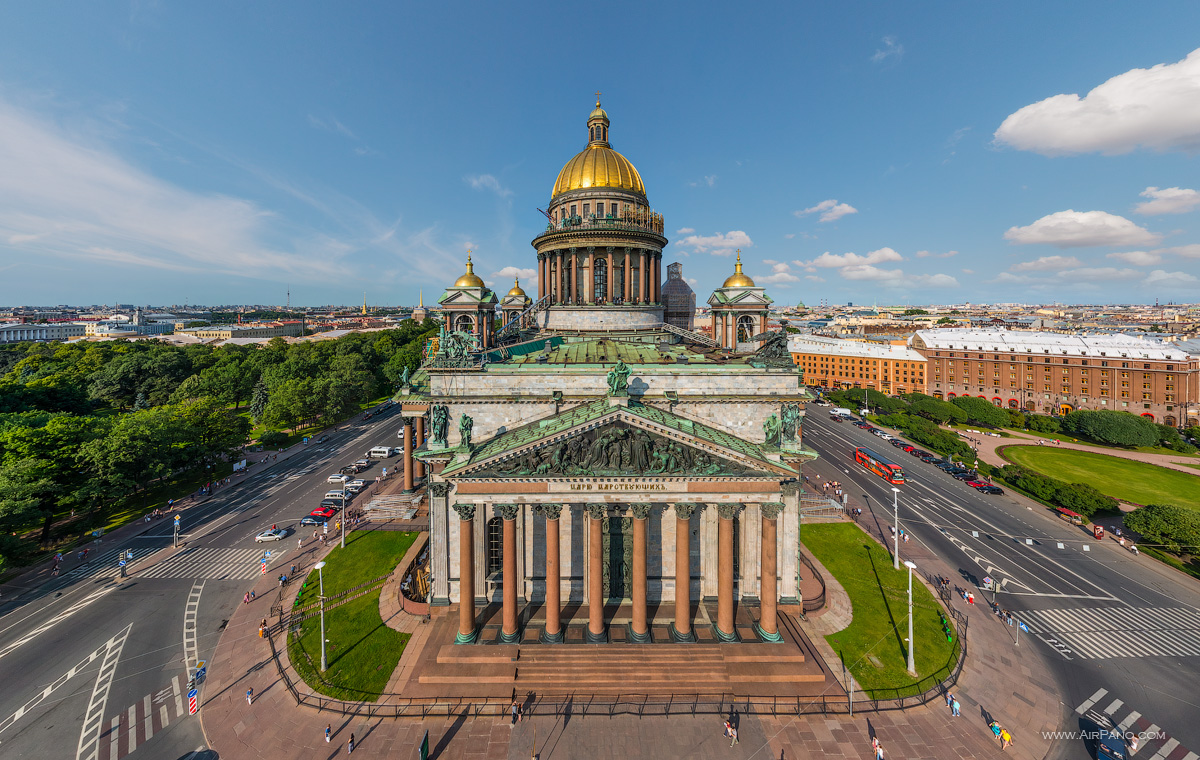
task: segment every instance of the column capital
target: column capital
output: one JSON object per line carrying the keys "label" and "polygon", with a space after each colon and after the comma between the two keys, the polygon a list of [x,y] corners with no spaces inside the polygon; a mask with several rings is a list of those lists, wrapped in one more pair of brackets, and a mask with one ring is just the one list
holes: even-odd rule
{"label": "column capital", "polygon": [[733,520],[742,509],[744,505],[736,503],[717,503],[718,516],[720,519]]}
{"label": "column capital", "polygon": [[643,520],[648,518],[653,507],[653,504],[649,503],[633,503],[629,505],[635,519]]}
{"label": "column capital", "polygon": [[796,480],[781,482],[781,493],[790,496],[797,495],[800,490],[800,482]]}
{"label": "column capital", "polygon": [[762,502],[759,506],[763,518],[770,520],[775,520],[784,509],[786,505],[782,502]]}
{"label": "column capital", "polygon": [[453,505],[453,509],[457,512],[461,520],[465,522],[473,521],[476,509],[476,504],[466,503],[457,503]]}
{"label": "column capital", "polygon": [[559,520],[564,505],[560,503],[544,503],[533,506],[534,513],[543,515],[548,520]]}
{"label": "column capital", "polygon": [[605,504],[586,504],[586,510],[590,519],[595,520],[601,520],[606,517],[607,509]]}
{"label": "column capital", "polygon": [[402,416],[402,422],[403,426],[407,427],[411,427],[414,423],[414,417],[410,416]]}
{"label": "column capital", "polygon": [[429,483],[427,487],[431,496],[441,498],[447,497],[451,488],[451,484],[449,482],[441,481]]}
{"label": "column capital", "polygon": [[519,515],[521,511],[521,505],[515,503],[495,504],[498,514],[505,520],[515,520]]}
{"label": "column capital", "polygon": [[677,502],[673,504],[677,519],[684,520],[689,520],[700,506],[697,502]]}

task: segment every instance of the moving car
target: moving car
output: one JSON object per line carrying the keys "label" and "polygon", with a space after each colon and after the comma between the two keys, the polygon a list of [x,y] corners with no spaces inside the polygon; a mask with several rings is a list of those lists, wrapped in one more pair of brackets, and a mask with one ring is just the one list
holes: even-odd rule
{"label": "moving car", "polygon": [[283,539],[287,536],[287,529],[270,529],[258,534],[255,538],[255,542],[275,541]]}
{"label": "moving car", "polygon": [[310,512],[310,516],[318,517],[328,519],[336,515],[338,511],[336,508],[330,507],[326,507],[315,509]]}
{"label": "moving car", "polygon": [[316,443],[323,443],[328,441],[330,436],[326,435],[321,435],[316,439]]}

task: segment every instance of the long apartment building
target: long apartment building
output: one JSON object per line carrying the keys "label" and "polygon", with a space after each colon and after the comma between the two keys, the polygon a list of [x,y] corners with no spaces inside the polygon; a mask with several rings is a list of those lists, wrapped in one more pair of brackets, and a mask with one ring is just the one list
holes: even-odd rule
{"label": "long apartment building", "polygon": [[891,395],[900,395],[910,393],[926,393],[926,358],[905,344],[885,344],[798,334],[789,337],[789,349],[795,362],[804,371],[804,381],[807,385],[833,389],[844,388],[865,388]]}
{"label": "long apartment building", "polygon": [[928,365],[927,394],[947,399],[968,394],[988,399],[997,406],[1046,413],[1067,413],[1076,409],[1109,409],[1132,412],[1172,426],[1196,425],[1200,407],[1200,359],[1172,346],[1125,334],[1067,335],[1058,333],[950,328],[918,331],[909,341],[913,349],[923,355]]}

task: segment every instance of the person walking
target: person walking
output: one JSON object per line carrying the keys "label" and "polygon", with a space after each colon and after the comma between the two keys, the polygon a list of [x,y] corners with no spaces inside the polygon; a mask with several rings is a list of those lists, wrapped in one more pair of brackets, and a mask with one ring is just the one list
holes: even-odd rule
{"label": "person walking", "polygon": [[954,700],[954,696],[953,693],[947,692],[946,699],[946,704],[947,708],[952,708]]}
{"label": "person walking", "polygon": [[511,714],[512,718],[511,725],[515,725],[520,719],[520,706],[517,700],[514,699],[511,704]]}
{"label": "person walking", "polygon": [[729,720],[724,720],[724,735],[727,739],[731,737],[732,725]]}
{"label": "person walking", "polygon": [[332,731],[331,728],[331,724],[327,724],[324,731],[325,742],[330,744]]}
{"label": "person walking", "polygon": [[875,751],[875,760],[884,760],[884,750],[881,743],[876,740]]}
{"label": "person walking", "polygon": [[1001,744],[1001,749],[1004,750],[1013,743],[1011,735],[1006,728],[1001,728],[1000,736]]}
{"label": "person walking", "polygon": [[952,717],[961,717],[960,709],[960,705],[959,701],[955,698],[952,703],[951,707],[952,713]]}
{"label": "person walking", "polygon": [[355,743],[354,734],[352,733],[349,738],[347,746],[348,754],[352,754],[355,747]]}
{"label": "person walking", "polygon": [[738,731],[736,727],[731,724],[730,728],[731,736],[731,748],[739,742],[738,735]]}
{"label": "person walking", "polygon": [[246,700],[248,705],[252,705],[253,701],[253,687],[247,689],[246,696]]}

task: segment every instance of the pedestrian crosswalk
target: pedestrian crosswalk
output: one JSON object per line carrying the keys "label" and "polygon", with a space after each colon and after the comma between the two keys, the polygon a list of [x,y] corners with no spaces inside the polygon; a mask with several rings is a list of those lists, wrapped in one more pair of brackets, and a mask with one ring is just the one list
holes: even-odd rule
{"label": "pedestrian crosswalk", "polygon": [[1101,728],[1119,733],[1125,740],[1129,748],[1148,760],[1200,760],[1200,756],[1184,747],[1159,726],[1146,719],[1140,712],[1122,709],[1129,707],[1120,699],[1112,698],[1107,688],[1100,688],[1075,708],[1075,714],[1093,723]]}
{"label": "pedestrian crosswalk", "polygon": [[1200,656],[1200,611],[1182,607],[1095,607],[1025,611],[1017,614],[1028,630],[1069,658],[1102,659],[1129,657],[1175,656]]}
{"label": "pedestrian crosswalk", "polygon": [[269,550],[268,566],[276,563],[287,551],[279,545],[267,549],[260,548],[248,549],[188,548],[148,567],[138,569],[137,576],[147,578],[177,578],[222,580],[251,579],[261,575],[261,561]]}
{"label": "pedestrian crosswalk", "polygon": [[73,581],[83,578],[102,577],[117,577],[120,573],[119,560],[127,557],[127,552],[132,552],[133,560],[126,559],[128,567],[133,567],[140,559],[157,551],[162,547],[148,546],[138,546],[136,547],[113,547],[101,552],[89,552],[85,559],[80,559],[78,554],[65,556],[63,566],[75,564],[70,570],[63,569],[58,577],[62,579],[60,583]]}
{"label": "pedestrian crosswalk", "polygon": [[172,680],[170,685],[153,694],[148,694],[107,721],[100,737],[96,760],[117,760],[131,753],[154,736],[169,727],[170,723],[188,716],[185,686],[182,677],[177,675]]}

